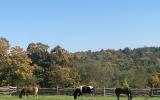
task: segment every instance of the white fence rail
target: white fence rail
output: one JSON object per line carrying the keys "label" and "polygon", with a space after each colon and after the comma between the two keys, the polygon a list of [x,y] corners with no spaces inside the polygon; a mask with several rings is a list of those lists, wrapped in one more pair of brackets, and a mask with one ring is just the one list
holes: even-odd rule
{"label": "white fence rail", "polygon": [[0,87],[0,94],[9,94],[10,95],[17,92],[17,87],[7,86],[9,87]]}

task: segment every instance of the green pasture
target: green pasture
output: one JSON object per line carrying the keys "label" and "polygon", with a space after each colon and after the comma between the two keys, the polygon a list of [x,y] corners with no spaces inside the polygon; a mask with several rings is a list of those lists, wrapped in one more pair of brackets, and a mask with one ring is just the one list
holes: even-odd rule
{"label": "green pasture", "polygon": [[[38,99],[36,99],[32,96],[30,96],[27,98],[19,99],[18,96],[8,96],[0,95],[0,100],[74,100],[73,97],[74,96],[57,95],[59,96],[39,96]],[[97,96],[93,97],[93,100],[117,100],[117,98],[112,96]],[[131,100],[160,100],[160,97],[133,97],[133,99]],[[84,96],[83,98],[82,96],[83,100],[88,100],[91,98],[89,97]],[[128,100],[127,97],[120,97],[120,100]]]}

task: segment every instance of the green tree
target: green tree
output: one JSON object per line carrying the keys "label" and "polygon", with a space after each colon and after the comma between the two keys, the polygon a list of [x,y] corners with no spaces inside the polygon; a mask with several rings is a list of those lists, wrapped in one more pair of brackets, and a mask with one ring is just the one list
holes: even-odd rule
{"label": "green tree", "polygon": [[49,79],[49,83],[54,86],[56,85],[56,86],[67,87],[77,85],[79,82],[79,76],[73,65],[70,53],[64,49],[59,46],[56,46],[55,48],[51,50],[51,65],[49,69],[48,73],[50,77],[48,77]]}
{"label": "green tree", "polygon": [[27,48],[28,56],[28,57],[32,59],[32,63],[34,64],[38,64],[36,65],[40,66],[44,68],[47,68],[49,65],[49,54],[48,50],[49,46],[41,43],[30,43]]}
{"label": "green tree", "polygon": [[28,46],[27,50],[28,56],[32,61],[32,65],[36,64],[37,65],[35,71],[34,69],[34,74],[37,79],[38,83],[41,87],[48,87],[48,80],[47,80],[48,78],[47,71],[50,65],[50,55],[48,51],[49,46],[45,44],[39,43],[30,43]]}

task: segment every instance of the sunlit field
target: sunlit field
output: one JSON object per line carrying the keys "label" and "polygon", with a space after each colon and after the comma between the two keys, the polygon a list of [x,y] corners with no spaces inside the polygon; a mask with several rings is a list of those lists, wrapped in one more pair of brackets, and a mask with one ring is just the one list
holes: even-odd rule
{"label": "sunlit field", "polygon": [[[59,96],[39,96],[38,99],[35,100],[74,100],[73,97],[74,96],[57,95]],[[94,99],[92,100],[117,100],[117,98],[112,96],[104,96],[106,97],[102,96],[96,96],[92,98]],[[160,97],[133,97],[133,99],[131,100],[160,100]],[[18,98],[19,100],[18,96],[7,96],[1,95],[0,98],[0,100],[18,100]],[[36,99],[32,96],[30,96],[27,98],[19,99],[21,100],[34,100]],[[91,98],[89,97],[84,96],[83,98],[82,96],[83,100],[89,100],[90,99],[91,100]],[[127,97],[120,97],[120,100],[127,100]]]}

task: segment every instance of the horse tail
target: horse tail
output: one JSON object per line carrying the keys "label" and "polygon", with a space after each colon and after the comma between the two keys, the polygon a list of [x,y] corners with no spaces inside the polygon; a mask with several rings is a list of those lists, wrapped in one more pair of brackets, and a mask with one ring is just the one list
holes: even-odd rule
{"label": "horse tail", "polygon": [[38,97],[38,87],[35,87],[34,89],[35,95],[34,93],[35,97],[39,98]]}
{"label": "horse tail", "polygon": [[23,88],[20,93],[19,95],[19,99],[20,97],[21,99],[24,92],[24,88]]}

